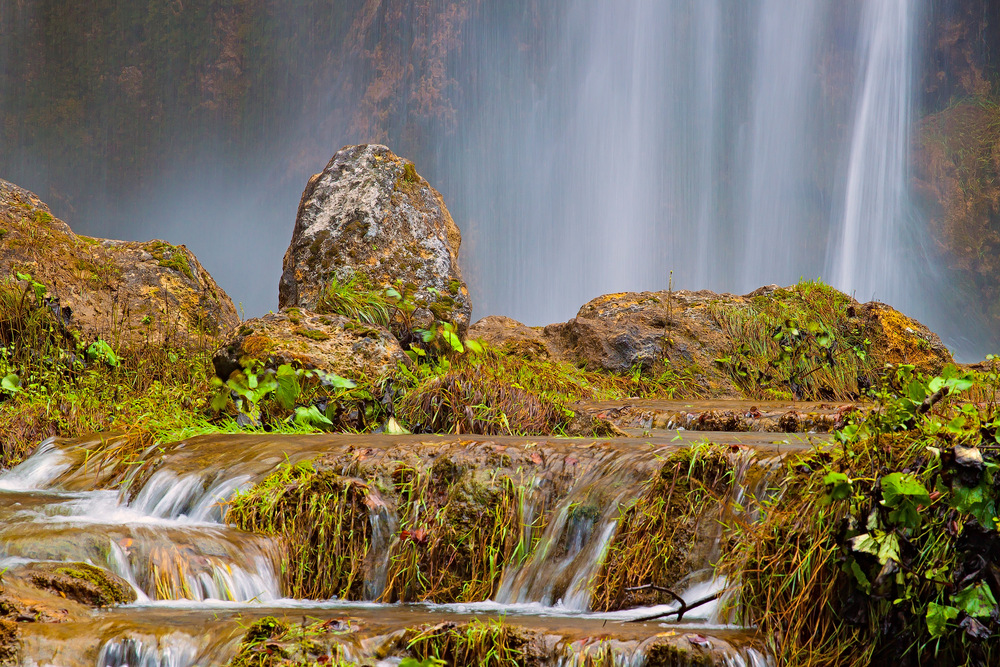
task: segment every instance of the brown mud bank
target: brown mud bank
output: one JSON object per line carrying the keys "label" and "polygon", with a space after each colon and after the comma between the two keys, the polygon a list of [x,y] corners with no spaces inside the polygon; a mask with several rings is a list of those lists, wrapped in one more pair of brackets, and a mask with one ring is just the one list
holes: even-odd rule
{"label": "brown mud bank", "polygon": [[724,399],[693,401],[647,399],[627,399],[615,401],[580,401],[571,405],[576,413],[610,423],[632,436],[651,435],[656,432],[671,430],[785,433],[827,433],[845,425],[850,417],[858,417],[870,408],[866,403],[808,402],[800,401],[756,401]]}

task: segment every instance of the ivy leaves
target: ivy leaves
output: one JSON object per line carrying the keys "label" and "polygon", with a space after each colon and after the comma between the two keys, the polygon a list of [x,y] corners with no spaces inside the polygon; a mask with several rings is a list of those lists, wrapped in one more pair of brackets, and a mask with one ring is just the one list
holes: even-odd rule
{"label": "ivy leaves", "polygon": [[826,503],[846,510],[842,546],[840,567],[867,602],[869,613],[888,614],[898,623],[935,641],[934,646],[956,646],[967,640],[982,641],[995,635],[1000,615],[991,573],[998,567],[1000,486],[996,481],[1000,464],[984,445],[994,444],[997,420],[972,403],[941,402],[973,387],[976,378],[951,366],[943,370],[940,376],[928,379],[915,375],[911,366],[898,367],[890,378],[899,394],[883,390],[879,409],[863,422],[848,425],[835,435],[844,452],[835,469],[828,467],[822,478]]}

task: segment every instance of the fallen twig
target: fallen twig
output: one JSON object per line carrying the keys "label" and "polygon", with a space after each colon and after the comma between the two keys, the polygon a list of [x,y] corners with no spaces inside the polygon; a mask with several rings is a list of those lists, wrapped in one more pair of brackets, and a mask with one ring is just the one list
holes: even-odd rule
{"label": "fallen twig", "polygon": [[678,622],[682,620],[684,615],[689,611],[719,598],[723,591],[718,591],[710,595],[688,604],[680,595],[670,589],[652,584],[633,587],[624,589],[627,592],[634,592],[644,590],[653,590],[666,593],[676,600],[681,605],[676,609],[648,616],[631,619],[628,622],[641,622],[653,620],[676,614]]}

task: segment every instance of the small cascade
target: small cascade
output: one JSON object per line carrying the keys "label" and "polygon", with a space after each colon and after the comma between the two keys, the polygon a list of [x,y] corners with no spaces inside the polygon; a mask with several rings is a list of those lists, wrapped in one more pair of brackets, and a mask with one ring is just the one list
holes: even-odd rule
{"label": "small cascade", "polygon": [[[582,611],[588,610],[590,599],[589,583],[603,561],[605,551],[613,536],[621,502],[635,495],[644,478],[636,472],[645,468],[631,457],[614,454],[606,457],[576,481],[554,510],[533,552],[520,568],[505,569],[496,599],[499,603],[510,604],[536,602],[549,606],[557,603],[567,608]],[[522,525],[529,527],[534,524],[538,501],[525,503]],[[527,534],[526,543],[531,544],[531,535]]]}
{"label": "small cascade", "polygon": [[[500,604],[539,603],[544,606],[559,605],[568,610],[589,611],[593,581],[603,564],[609,547],[614,537],[623,506],[640,494],[649,477],[636,472],[644,468],[628,457],[617,455],[607,459],[578,480],[554,510],[531,555],[523,566],[505,569],[496,598]],[[759,459],[751,448],[736,448],[731,456],[734,478],[730,497],[720,500],[721,520],[739,513],[753,519],[763,502],[768,501],[775,491],[770,482],[780,463],[780,456]],[[686,580],[690,588],[684,597],[691,601],[725,588],[725,582],[715,580],[711,575],[713,562],[718,558],[720,543],[714,533],[721,535],[721,527],[716,521],[708,521],[711,548],[701,554],[701,564]],[[525,503],[523,523],[527,532],[532,525],[538,508],[536,503]],[[700,609],[699,617],[711,618],[718,605],[713,604]],[[528,531],[524,539],[530,544],[531,536]]]}
{"label": "small cascade", "polygon": [[89,443],[60,443],[51,438],[42,444],[26,462],[0,475],[0,547],[0,562],[10,567],[34,561],[86,562],[115,573],[133,586],[140,600],[209,600],[232,601],[273,600],[283,597],[279,578],[280,548],[272,538],[242,533],[222,525],[222,503],[251,478],[246,475],[228,475],[223,471],[207,475],[191,474],[179,475],[169,469],[155,471],[131,503],[115,490],[59,491],[60,480],[79,487],[79,479],[95,472],[81,453]]}
{"label": "small cascade", "polygon": [[209,481],[204,474],[189,474],[180,477],[171,470],[159,470],[144,485],[129,506],[136,511],[152,517],[165,518],[176,518],[185,517],[191,521],[218,523],[222,522],[224,502],[238,490],[245,487],[252,478],[248,475],[216,475],[214,480]]}
{"label": "small cascade", "polygon": [[65,451],[57,446],[57,438],[51,437],[41,443],[30,457],[17,466],[0,475],[0,491],[18,491],[45,488],[49,485],[65,471],[71,467],[71,462]]}
{"label": "small cascade", "polygon": [[620,497],[607,504],[598,505],[594,486],[580,488],[561,503],[530,558],[521,568],[505,571],[497,598],[499,602],[509,604],[538,602],[547,607],[557,603],[569,609],[585,611],[589,608],[589,582],[602,562],[605,550],[614,534]]}
{"label": "small cascade", "polygon": [[389,563],[388,555],[391,542],[396,533],[398,522],[397,517],[383,504],[373,504],[369,514],[369,520],[371,533],[370,540],[369,562],[364,587],[366,600],[378,600],[385,592]]}
{"label": "small cascade", "polygon": [[192,667],[197,665],[198,648],[189,637],[175,634],[165,639],[128,637],[109,641],[101,648],[97,662],[97,667]]}
{"label": "small cascade", "polygon": [[[672,433],[655,444],[621,439],[615,441],[440,438],[351,435],[260,439],[250,445],[239,436],[207,437],[165,446],[138,470],[110,473],[87,443],[49,441],[19,467],[0,475],[0,566],[23,578],[33,563],[86,562],[118,575],[136,590],[139,603],[94,616],[100,630],[88,639],[101,667],[222,665],[234,654],[248,622],[236,615],[275,613],[299,622],[304,616],[362,618],[364,630],[338,638],[328,657],[392,665],[375,656],[391,655],[407,628],[427,626],[430,619],[453,618],[456,624],[504,615],[546,644],[544,665],[642,665],[663,635],[661,625],[626,622],[671,609],[668,605],[590,612],[594,589],[628,507],[645,497],[652,481],[663,478],[665,461],[683,451]],[[494,599],[442,605],[285,600],[280,575],[286,556],[277,538],[243,532],[223,524],[225,504],[237,490],[250,487],[286,461],[313,460],[321,455],[349,463],[351,479],[364,486],[368,546],[360,597],[378,601],[387,589],[392,554],[403,538],[402,512],[392,480],[365,477],[408,456],[413,470],[446,470],[451,477],[426,477],[418,492],[446,498],[450,483],[475,497],[474,469],[477,460],[504,461],[487,478],[517,472],[517,504],[509,506],[517,520],[518,557],[502,567]],[[690,602],[726,588],[725,582],[712,577],[711,564],[718,552],[717,525],[735,512],[751,517],[773,490],[770,480],[780,461],[777,447],[730,445],[715,454],[728,460],[729,494],[697,524],[698,558],[676,588]],[[718,617],[719,603],[710,603],[685,616],[684,622],[717,624],[675,635],[682,648],[710,652],[713,664],[758,667],[766,663],[747,638]],[[37,623],[27,634],[24,645],[37,664],[62,664],[40,659],[51,642],[66,642],[66,653],[83,655],[80,636],[66,637]],[[428,497],[414,495],[407,500],[420,510],[415,526],[438,510]],[[131,480],[131,494],[98,488],[111,480]],[[210,631],[200,615],[210,610],[214,617]],[[211,454],[215,464],[203,465]]]}

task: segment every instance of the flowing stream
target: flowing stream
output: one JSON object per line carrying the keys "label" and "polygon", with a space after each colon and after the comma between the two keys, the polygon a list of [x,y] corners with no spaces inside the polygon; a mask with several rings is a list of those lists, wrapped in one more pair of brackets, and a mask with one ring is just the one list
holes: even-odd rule
{"label": "flowing stream", "polygon": [[[396,664],[376,657],[408,626],[502,616],[524,627],[546,631],[553,665],[577,665],[605,651],[616,665],[644,665],[645,646],[664,630],[662,622],[626,623],[628,619],[663,610],[668,606],[600,613],[589,611],[589,585],[613,536],[620,505],[638,495],[643,482],[658,470],[660,456],[694,440],[682,432],[647,443],[637,440],[586,441],[542,442],[513,438],[491,438],[491,442],[410,436],[217,436],[196,438],[147,452],[148,462],[131,472],[131,490],[124,494],[99,488],[110,480],[111,470],[89,455],[95,441],[47,441],[23,464],[0,475],[0,568],[7,568],[6,586],[17,592],[19,569],[33,562],[87,562],[118,574],[136,590],[138,602],[100,611],[73,612],[74,618],[66,623],[22,623],[22,665],[181,667],[224,664],[233,654],[248,622],[270,613],[294,620],[352,618],[364,629],[344,640],[343,657],[371,664]],[[280,574],[281,547],[273,538],[241,532],[222,523],[223,502],[235,491],[263,477],[280,463],[393,447],[412,448],[462,448],[490,446],[538,448],[545,460],[532,484],[538,488],[557,471],[569,480],[531,557],[520,567],[505,568],[497,599],[449,605],[300,600],[286,598]],[[752,634],[724,624],[714,604],[691,611],[683,624],[666,624],[682,638],[710,636],[717,665],[764,665],[767,660],[755,649]],[[747,499],[767,494],[767,470],[783,443],[768,444],[763,434],[718,434],[720,442],[757,438],[736,466],[739,505],[753,506]],[[373,558],[388,559],[390,543],[398,538],[396,517],[383,508],[371,510]],[[686,596],[689,601],[724,584],[711,578],[709,553],[703,570],[693,573]],[[385,562],[365,581],[365,597],[376,600],[385,587]],[[529,495],[522,511],[529,517],[540,510]]]}

